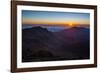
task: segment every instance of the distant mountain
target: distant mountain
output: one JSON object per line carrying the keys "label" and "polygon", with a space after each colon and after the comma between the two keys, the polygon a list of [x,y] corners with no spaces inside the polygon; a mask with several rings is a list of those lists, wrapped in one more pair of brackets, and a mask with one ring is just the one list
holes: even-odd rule
{"label": "distant mountain", "polygon": [[[66,28],[67,28],[69,27],[59,26],[53,26],[53,25],[51,26],[47,25],[49,26],[45,25],[42,25],[41,28],[45,28],[49,31],[53,32],[57,32]],[[39,27],[41,25],[37,24],[39,25],[33,24],[34,25],[27,24],[23,24],[22,27],[22,29],[28,29],[36,27]]]}
{"label": "distant mountain", "polygon": [[90,43],[90,32],[89,28],[77,27],[71,27],[73,28],[66,29],[59,32],[56,32],[55,34],[58,38],[58,39],[62,41],[64,47],[62,48],[66,51],[68,51],[68,50],[72,52],[78,54],[76,55],[80,55],[80,58],[89,58],[89,53],[90,49],[89,51],[90,45],[89,47]]}
{"label": "distant mountain", "polygon": [[[74,40],[81,40],[82,41],[89,40],[90,35],[90,31],[89,28],[79,27],[71,27],[73,28],[66,29],[59,32],[54,33],[58,36],[58,37],[62,37],[66,39],[67,38],[71,40],[69,41]],[[61,36],[59,36],[59,35],[60,35]]]}
{"label": "distant mountain", "polygon": [[29,29],[23,29],[22,32],[22,60],[23,62],[40,61],[46,61],[61,60],[65,60],[82,59],[89,59],[89,42],[90,44],[89,39],[89,29],[87,28],[78,27],[74,27],[67,29],[62,30],[58,32],[54,32],[48,31],[48,29],[40,27],[41,26],[36,26],[38,27],[27,28]]}

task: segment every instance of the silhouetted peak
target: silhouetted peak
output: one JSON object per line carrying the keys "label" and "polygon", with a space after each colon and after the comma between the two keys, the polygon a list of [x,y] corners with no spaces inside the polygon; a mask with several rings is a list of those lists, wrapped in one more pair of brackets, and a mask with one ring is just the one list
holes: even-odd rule
{"label": "silhouetted peak", "polygon": [[31,28],[38,29],[44,29],[40,26],[35,26],[37,27],[33,27]]}
{"label": "silhouetted peak", "polygon": [[43,30],[47,30],[47,29],[40,26],[38,26],[30,28],[36,30],[34,29],[38,30],[36,29]]}
{"label": "silhouetted peak", "polygon": [[30,28],[26,29],[22,29],[24,30],[35,31],[49,31],[47,29],[40,26],[37,26],[35,27]]}
{"label": "silhouetted peak", "polygon": [[77,30],[82,29],[88,29],[84,27],[73,27],[69,29],[79,29]]}

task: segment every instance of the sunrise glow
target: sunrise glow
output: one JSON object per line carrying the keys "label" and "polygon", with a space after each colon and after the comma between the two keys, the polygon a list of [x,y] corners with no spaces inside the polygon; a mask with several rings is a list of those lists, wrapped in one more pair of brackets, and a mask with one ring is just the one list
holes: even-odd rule
{"label": "sunrise glow", "polygon": [[90,14],[88,13],[81,13],[67,12],[60,12],[46,11],[37,11],[23,10],[22,13],[22,24],[25,25],[40,25],[53,26],[53,25],[56,26],[61,26],[72,27],[80,25],[89,25],[90,24],[89,20],[90,18]]}
{"label": "sunrise glow", "polygon": [[74,22],[70,21],[71,22],[67,22],[67,25],[70,27],[74,27],[80,24],[78,22]]}

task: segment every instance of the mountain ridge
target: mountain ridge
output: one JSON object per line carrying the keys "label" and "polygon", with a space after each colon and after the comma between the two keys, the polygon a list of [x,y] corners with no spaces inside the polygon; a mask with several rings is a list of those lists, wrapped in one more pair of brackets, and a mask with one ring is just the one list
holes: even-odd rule
{"label": "mountain ridge", "polygon": [[[22,56],[23,56],[22,58],[23,62],[32,61],[40,61],[55,60],[63,60],[84,59],[89,59],[89,33],[89,29],[85,28],[74,27],[69,29],[65,29],[59,32],[51,32],[46,29],[47,28],[43,28],[39,26],[38,27],[34,27],[27,29],[23,29],[22,32]],[[74,32],[74,34],[74,36],[73,36],[71,32],[72,32]],[[86,35],[88,38],[84,37]],[[75,32],[73,31],[76,31],[77,29],[77,32]],[[82,39],[84,38],[85,40]],[[87,29],[88,31],[86,31]],[[41,50],[41,54],[40,52]],[[85,51],[85,55],[84,53]],[[42,54],[42,58],[41,56]],[[79,35],[76,35],[77,34]],[[46,55],[48,56],[45,56]],[[39,58],[41,59],[38,59]]]}

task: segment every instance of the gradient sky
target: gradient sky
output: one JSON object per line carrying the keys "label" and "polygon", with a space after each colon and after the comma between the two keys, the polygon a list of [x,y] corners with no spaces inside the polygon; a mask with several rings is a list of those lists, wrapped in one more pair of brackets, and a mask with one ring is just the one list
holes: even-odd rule
{"label": "gradient sky", "polygon": [[68,12],[60,12],[46,11],[34,11],[26,10],[22,10],[22,23],[23,25],[28,24],[39,24],[43,25],[41,24],[50,25],[66,25],[71,24],[69,25],[73,24],[84,25],[89,25],[90,23],[90,14],[88,13],[82,13]]}

